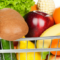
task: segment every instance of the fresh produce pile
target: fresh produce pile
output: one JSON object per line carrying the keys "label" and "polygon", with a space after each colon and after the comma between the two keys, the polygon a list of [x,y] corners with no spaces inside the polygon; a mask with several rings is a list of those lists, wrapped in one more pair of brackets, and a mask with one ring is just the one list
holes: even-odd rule
{"label": "fresh produce pile", "polygon": [[[44,43],[44,47],[43,46],[43,40],[37,40],[36,42],[36,46],[33,42],[29,41],[28,40],[28,44],[27,46],[27,41],[23,41],[15,42],[13,41],[16,40],[20,38],[24,38],[31,37],[29,38],[34,37],[41,37],[52,36],[56,36],[60,35],[60,27],[59,29],[60,25],[60,7],[56,8],[55,7],[54,1],[53,0],[38,0],[37,5],[36,3],[35,5],[33,0],[16,0],[12,1],[14,0],[8,0],[10,1],[6,0],[7,1],[3,0],[4,1],[0,0],[0,10],[1,8],[0,13],[0,33],[2,48],[0,49],[4,48],[2,49],[29,49],[40,48],[40,49],[42,48],[50,48],[50,44],[51,44],[51,48],[57,48],[57,44],[59,49],[60,47],[60,38],[59,41],[59,45],[58,43],[58,39],[53,39],[52,41],[52,45],[51,43],[51,39],[46,40],[45,38]],[[2,58],[0,59],[2,60],[20,60],[18,59],[23,60],[27,60],[25,59],[30,60],[35,60],[33,59],[37,60],[41,60],[41,58],[42,56],[42,60],[48,60],[47,56],[49,53],[49,52],[43,52],[43,55],[41,56],[41,52],[35,52],[35,59],[34,56],[34,52],[28,52],[27,55],[27,59],[26,57],[26,53],[16,53],[18,54],[12,53],[12,55],[9,53],[4,53],[2,54],[1,55]],[[54,60],[55,58],[56,51],[51,51],[50,54],[49,59],[50,60]],[[57,53],[56,60],[60,60],[60,51],[57,51]],[[4,59],[3,58],[3,54],[4,54]],[[11,59],[11,55],[13,58]],[[44,1],[44,3],[42,2]],[[12,41],[14,42],[11,42]]]}

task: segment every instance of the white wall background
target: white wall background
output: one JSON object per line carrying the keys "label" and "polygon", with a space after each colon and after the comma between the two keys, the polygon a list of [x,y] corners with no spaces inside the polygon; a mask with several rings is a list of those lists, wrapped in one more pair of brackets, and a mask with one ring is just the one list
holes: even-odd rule
{"label": "white wall background", "polygon": [[[55,5],[56,9],[58,7],[60,7],[60,0],[54,0]],[[37,1],[39,0],[34,0],[36,3],[37,5]]]}

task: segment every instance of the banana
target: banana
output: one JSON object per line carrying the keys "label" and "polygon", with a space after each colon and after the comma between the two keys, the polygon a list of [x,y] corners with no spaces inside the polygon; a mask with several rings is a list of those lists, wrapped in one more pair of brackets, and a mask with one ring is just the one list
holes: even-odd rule
{"label": "banana", "polygon": [[[56,36],[60,35],[60,23],[55,25],[54,25],[43,32],[40,37],[52,36]],[[44,47],[43,48],[49,48],[49,47],[51,43],[51,39],[47,39],[47,41],[45,38],[44,43]],[[37,48],[42,48],[43,45],[43,40],[37,40]]]}

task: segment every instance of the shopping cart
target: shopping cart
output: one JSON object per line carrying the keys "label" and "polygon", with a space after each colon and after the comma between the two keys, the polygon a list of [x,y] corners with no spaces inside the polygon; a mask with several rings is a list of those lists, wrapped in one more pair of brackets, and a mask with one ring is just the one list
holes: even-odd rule
{"label": "shopping cart", "polygon": [[[4,50],[2,49],[0,50],[0,53],[23,53],[23,52],[26,52],[26,56],[27,56],[27,52],[34,52],[34,58],[35,58],[35,52],[42,52],[43,53],[43,52],[47,52],[48,50],[49,54],[48,54],[48,60],[49,60],[49,56],[50,56],[50,51],[56,51],[55,58],[56,59],[57,51],[60,51],[60,48],[59,49],[57,44],[57,48],[51,48],[52,41],[53,39],[58,39],[58,44],[59,44],[59,39],[60,39],[60,36],[50,36],[50,37],[34,37],[34,38],[21,38],[21,39],[18,39],[14,41],[27,41],[27,44],[28,44],[29,39],[30,41],[35,41],[35,46],[36,46],[36,42],[37,40],[43,40],[43,45],[42,48],[39,48],[39,49],[36,48],[35,49],[10,49],[9,50],[7,49],[7,50]],[[44,41],[45,39],[51,39],[51,44],[50,44],[50,48],[43,48],[44,45]],[[41,59],[40,60],[42,60],[42,54],[41,54]],[[0,60],[1,60],[1,56],[0,56]],[[4,60],[4,57],[3,57],[3,60]],[[26,57],[26,60],[27,60],[27,57]],[[10,46],[11,47],[11,46]],[[4,55],[3,55],[4,56]],[[12,57],[11,57],[12,58]],[[35,59],[34,60],[35,60]]]}

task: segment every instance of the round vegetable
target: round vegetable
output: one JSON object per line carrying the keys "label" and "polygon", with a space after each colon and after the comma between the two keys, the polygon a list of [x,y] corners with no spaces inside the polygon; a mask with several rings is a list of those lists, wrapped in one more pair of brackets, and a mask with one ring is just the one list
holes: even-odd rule
{"label": "round vegetable", "polygon": [[0,37],[3,39],[11,41],[21,38],[27,34],[28,32],[28,26],[23,17],[16,11],[12,9],[8,8],[3,8],[5,9],[0,10]]}

